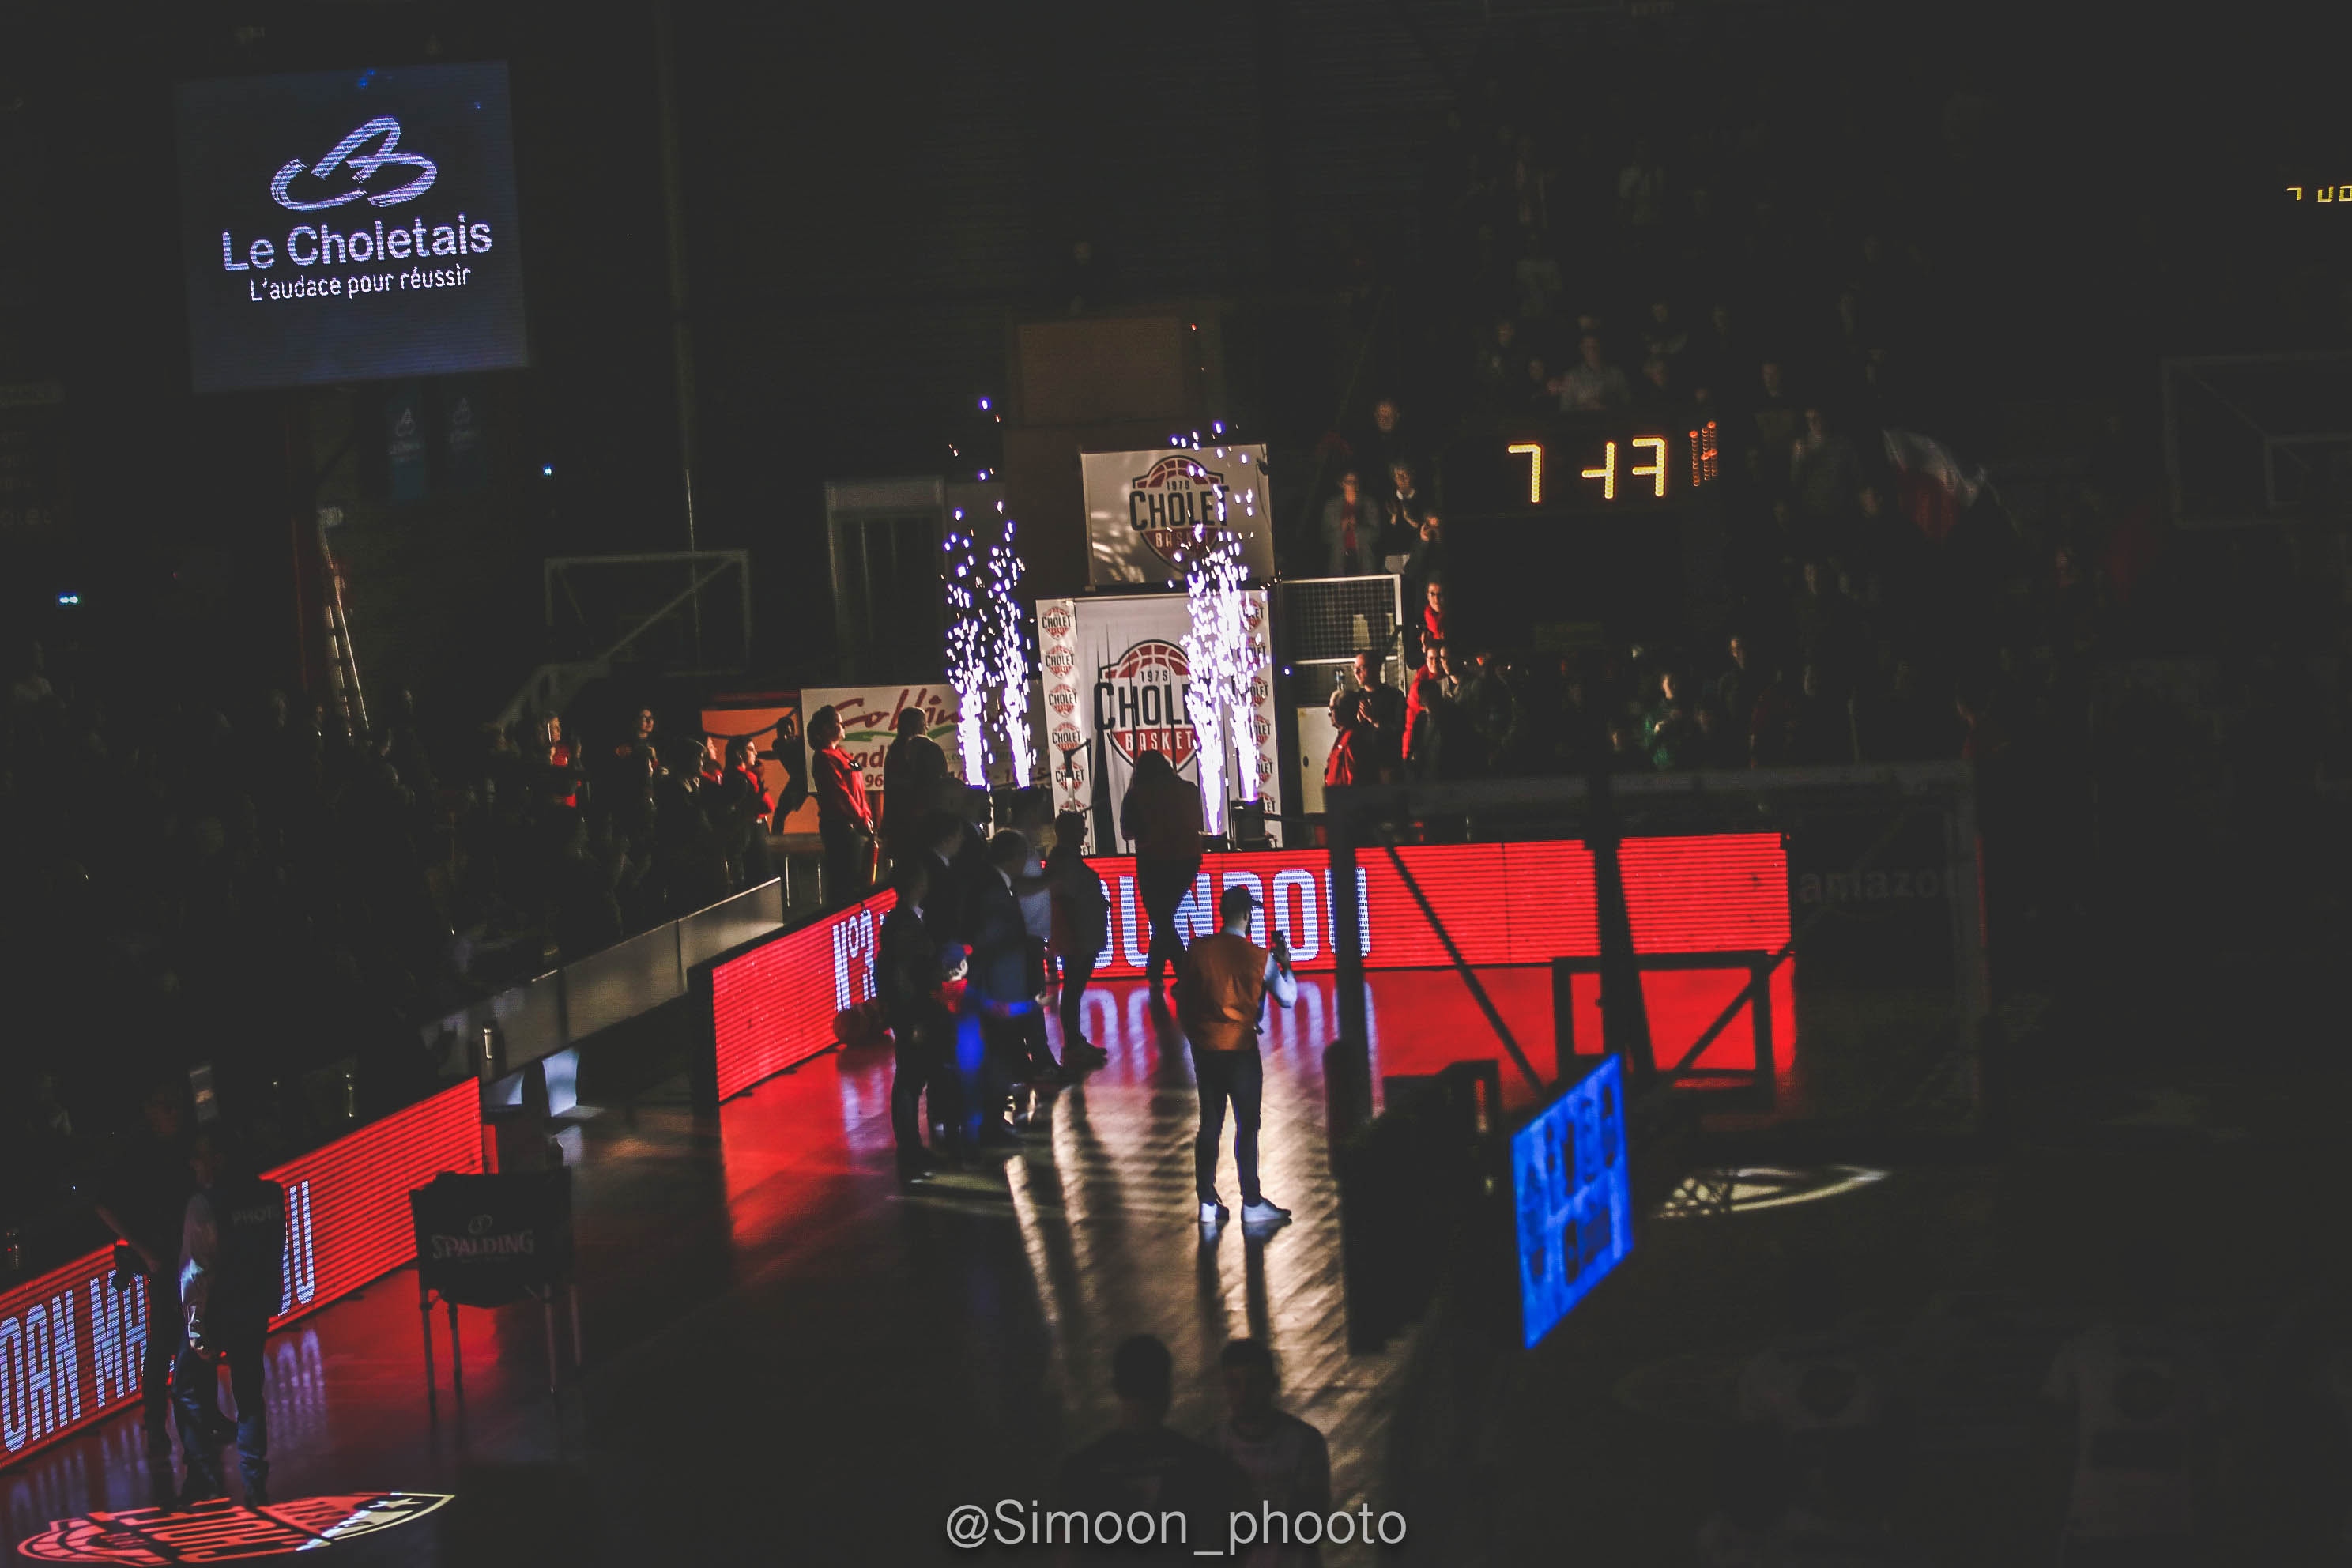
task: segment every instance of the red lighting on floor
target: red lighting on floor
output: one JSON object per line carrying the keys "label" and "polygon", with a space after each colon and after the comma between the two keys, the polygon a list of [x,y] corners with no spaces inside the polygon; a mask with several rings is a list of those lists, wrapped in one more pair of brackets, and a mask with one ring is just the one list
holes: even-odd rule
{"label": "red lighting on floor", "polygon": [[[469,1079],[264,1173],[287,1190],[289,1238],[278,1328],[411,1261],[415,1253],[406,1194],[443,1171],[478,1172],[481,1154],[478,1087]],[[96,1251],[0,1295],[0,1465],[21,1458],[138,1400],[139,1369],[145,1342],[144,1279],[133,1279],[123,1291],[112,1288],[113,1257],[110,1249]]]}

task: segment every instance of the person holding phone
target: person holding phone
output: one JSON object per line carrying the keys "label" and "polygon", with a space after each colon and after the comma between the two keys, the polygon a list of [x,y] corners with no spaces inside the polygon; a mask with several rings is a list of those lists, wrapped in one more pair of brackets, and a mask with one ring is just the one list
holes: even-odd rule
{"label": "person holding phone", "polygon": [[1278,926],[1271,931],[1272,951],[1255,946],[1249,935],[1255,899],[1245,886],[1228,885],[1219,900],[1220,931],[1192,944],[1181,962],[1177,997],[1179,1016],[1192,1047],[1200,1100],[1200,1127],[1195,1145],[1196,1186],[1202,1223],[1219,1225],[1230,1216],[1216,1190],[1215,1178],[1227,1100],[1233,1104],[1235,1158],[1245,1224],[1274,1225],[1288,1220],[1290,1213],[1267,1200],[1259,1186],[1258,1140],[1264,1075],[1257,1040],[1263,1006],[1269,991],[1280,1006],[1293,1006],[1297,993],[1286,940]]}

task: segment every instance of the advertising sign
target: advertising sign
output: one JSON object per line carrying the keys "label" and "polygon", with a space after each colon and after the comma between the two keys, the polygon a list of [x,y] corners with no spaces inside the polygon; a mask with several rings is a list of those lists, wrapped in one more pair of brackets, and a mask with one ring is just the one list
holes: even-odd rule
{"label": "advertising sign", "polygon": [[1511,1138],[1512,1194],[1517,1214],[1517,1252],[1523,1347],[1532,1349],[1628,1254],[1632,1246],[1630,1172],[1628,1165],[1621,1058],[1606,1057]]}
{"label": "advertising sign", "polygon": [[698,1103],[713,1105],[831,1047],[835,1015],[876,996],[879,929],[896,897],[886,890],[840,912],[698,970],[693,977],[694,991],[708,1020],[709,1048],[696,1053],[692,1069]]}
{"label": "advertising sign", "polygon": [[[1164,753],[1181,776],[1198,783],[1195,734],[1185,701],[1191,676],[1184,643],[1191,626],[1189,604],[1181,594],[1038,601],[1039,654],[1044,673],[1047,764],[1058,810],[1087,810],[1094,814],[1088,845],[1098,851],[1124,848],[1116,817],[1138,758],[1149,751]],[[1286,793],[1276,759],[1273,681],[1263,668],[1252,690],[1259,796],[1265,805],[1269,836],[1279,845]],[[1244,596],[1248,630],[1264,652],[1268,626],[1265,591],[1253,589]],[[1225,777],[1234,779],[1238,761],[1228,758]]]}
{"label": "advertising sign", "polygon": [[[444,1171],[477,1172],[482,1163],[478,1086],[470,1079],[263,1173],[285,1188],[288,1234],[279,1308],[270,1326],[280,1327],[411,1261],[414,1255],[407,1194]],[[0,1465],[21,1458],[106,1415],[136,1404],[145,1344],[145,1279],[134,1277],[115,1289],[111,1249],[97,1251],[0,1295]]]}
{"label": "advertising sign", "polygon": [[1087,516],[1091,587],[1181,582],[1186,551],[1203,527],[1220,527],[1242,537],[1244,563],[1253,580],[1271,581],[1275,568],[1263,446],[1235,446],[1080,455]]}
{"label": "advertising sign", "polygon": [[806,758],[805,721],[822,707],[833,706],[843,725],[842,748],[862,769],[870,805],[880,817],[887,752],[896,736],[897,715],[909,708],[925,714],[927,734],[945,751],[950,778],[961,778],[961,763],[956,731],[960,707],[957,692],[944,683],[912,685],[900,683],[847,688],[808,688],[802,690],[803,754]]}
{"label": "advertising sign", "polygon": [[[709,1047],[695,1053],[698,1095],[713,1104],[830,1047],[835,1014],[875,995],[879,926],[892,901],[887,891],[824,920],[715,961],[694,976],[709,1024]],[[1405,847],[1400,856],[1467,962],[1478,965],[1546,964],[1556,957],[1597,955],[1599,940],[1591,855],[1580,841]],[[1777,834],[1628,838],[1621,847],[1632,931],[1639,951],[1739,954],[1779,950],[1790,935],[1786,853]],[[1326,973],[1336,966],[1328,856],[1315,850],[1213,854],[1177,911],[1187,942],[1214,931],[1216,901],[1228,887],[1246,887],[1259,902],[1250,937],[1265,945],[1271,927],[1283,931],[1299,971]],[[1361,860],[1358,899],[1364,964],[1370,970],[1442,968],[1451,963],[1444,944],[1383,855]],[[1109,932],[1095,972],[1098,980],[1131,980],[1143,974],[1150,938],[1132,858],[1089,857],[1110,898]],[[1776,1058],[1792,1059],[1795,1023],[1792,963],[1775,972],[1772,1012]],[[1747,959],[1726,960],[1744,983]]]}
{"label": "advertising sign", "polygon": [[487,62],[184,82],[175,91],[183,263],[194,390],[207,392],[360,381],[523,366],[527,359],[520,228],[505,65]]}

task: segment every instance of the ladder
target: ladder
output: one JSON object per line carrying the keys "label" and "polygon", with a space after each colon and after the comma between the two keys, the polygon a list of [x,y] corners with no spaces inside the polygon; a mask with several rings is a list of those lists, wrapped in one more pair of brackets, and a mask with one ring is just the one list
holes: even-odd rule
{"label": "ladder", "polygon": [[319,528],[319,546],[326,592],[322,596],[329,668],[334,702],[348,732],[356,738],[368,732],[367,714],[343,601],[341,574],[328,545],[323,521]]}

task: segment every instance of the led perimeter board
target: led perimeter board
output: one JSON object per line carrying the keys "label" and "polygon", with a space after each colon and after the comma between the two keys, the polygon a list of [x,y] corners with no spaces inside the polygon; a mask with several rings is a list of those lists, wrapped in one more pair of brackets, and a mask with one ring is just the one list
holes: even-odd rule
{"label": "led perimeter board", "polygon": [[488,62],[184,82],[175,91],[183,268],[188,308],[192,381],[196,392],[258,389],[520,367],[528,363],[520,233],[506,66]]}
{"label": "led perimeter board", "polygon": [[1510,1150],[1522,1344],[1532,1349],[1630,1252],[1632,1207],[1621,1058],[1605,1057],[1512,1136]]}

